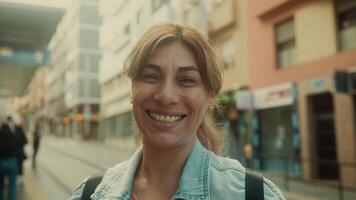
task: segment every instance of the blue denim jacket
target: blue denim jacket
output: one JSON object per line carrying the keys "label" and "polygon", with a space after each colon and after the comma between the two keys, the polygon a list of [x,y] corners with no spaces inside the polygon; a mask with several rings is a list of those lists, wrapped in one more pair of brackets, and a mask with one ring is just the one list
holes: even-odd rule
{"label": "blue denim jacket", "polygon": [[[187,160],[183,170],[178,189],[173,198],[173,199],[196,200],[223,200],[228,199],[241,200],[245,200],[245,169],[238,161],[218,156],[204,148],[201,143],[197,140],[190,155]],[[142,156],[142,147],[140,147],[129,160],[121,163],[107,170],[102,180],[91,197],[92,200],[130,200],[134,175]],[[265,200],[273,200],[278,199],[285,200],[285,198],[277,187],[268,179],[264,178],[264,190]],[[80,200],[85,183],[84,181],[75,191],[70,200]]]}

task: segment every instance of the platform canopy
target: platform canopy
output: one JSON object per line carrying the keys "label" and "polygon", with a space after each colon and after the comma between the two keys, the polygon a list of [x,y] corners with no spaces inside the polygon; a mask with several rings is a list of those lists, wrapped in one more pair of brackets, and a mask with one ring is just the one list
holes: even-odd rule
{"label": "platform canopy", "polygon": [[21,96],[24,92],[33,74],[37,67],[46,65],[50,60],[51,55],[47,48],[49,42],[56,28],[64,13],[62,8],[42,6],[36,5],[16,3],[0,0],[0,97],[15,96]]}

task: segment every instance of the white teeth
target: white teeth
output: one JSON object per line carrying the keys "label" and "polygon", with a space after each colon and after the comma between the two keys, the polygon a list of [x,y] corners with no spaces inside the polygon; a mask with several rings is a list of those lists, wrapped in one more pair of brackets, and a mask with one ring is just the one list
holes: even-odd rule
{"label": "white teeth", "polygon": [[162,115],[155,113],[149,112],[150,116],[154,119],[164,123],[172,123],[180,120],[184,117],[180,116],[170,116]]}

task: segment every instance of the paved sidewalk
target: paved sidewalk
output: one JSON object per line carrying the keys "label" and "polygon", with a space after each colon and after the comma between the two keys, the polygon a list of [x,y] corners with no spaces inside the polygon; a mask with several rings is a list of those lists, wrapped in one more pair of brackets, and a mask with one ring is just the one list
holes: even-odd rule
{"label": "paved sidewalk", "polygon": [[[128,159],[133,152],[132,150],[126,150],[109,147],[99,142],[80,141],[69,138],[44,137],[42,146],[39,155],[39,160],[48,173],[56,179],[68,192],[73,191],[76,185],[77,185],[88,176],[98,171],[102,171],[124,160]],[[272,180],[283,192],[288,200],[316,200],[327,199],[338,200],[338,188],[319,185],[311,184],[304,181],[292,179],[289,182],[289,190],[287,191],[283,188],[284,182],[283,175],[279,173],[273,173],[267,172],[263,174]],[[356,200],[356,191],[344,191],[344,200]]]}
{"label": "paved sidewalk", "polygon": [[36,172],[32,171],[30,165],[30,163],[27,159],[24,164],[24,181],[22,185],[18,185],[17,188],[17,194],[16,199],[19,200],[45,200],[47,199],[44,192],[42,191],[40,183],[40,178]]}
{"label": "paved sidewalk", "polygon": [[[288,200],[297,200],[301,199],[306,200],[336,200],[340,199],[339,196],[339,192],[337,187],[331,186],[316,182],[307,182],[300,179],[289,179],[286,186],[284,175],[285,174],[279,173],[263,172],[265,176],[272,180],[284,193]],[[344,197],[344,200],[356,200],[356,190],[349,190],[345,189],[343,193]],[[285,187],[289,187],[288,191]]]}
{"label": "paved sidewalk", "polygon": [[81,141],[65,138],[43,137],[38,156],[38,164],[47,175],[57,183],[67,194],[67,198],[79,184],[89,176],[99,171],[103,171],[115,165],[115,164],[128,159],[133,152],[119,151],[104,145],[98,142]]}
{"label": "paved sidewalk", "polygon": [[[41,165],[39,164],[37,168],[35,169],[32,168],[32,161],[30,157],[24,163],[24,167],[23,184],[17,184],[17,191],[16,200],[60,200],[67,199],[72,192],[64,189],[59,183],[48,174],[46,169]],[[28,155],[32,155],[31,145],[26,146],[26,151],[27,155]]]}

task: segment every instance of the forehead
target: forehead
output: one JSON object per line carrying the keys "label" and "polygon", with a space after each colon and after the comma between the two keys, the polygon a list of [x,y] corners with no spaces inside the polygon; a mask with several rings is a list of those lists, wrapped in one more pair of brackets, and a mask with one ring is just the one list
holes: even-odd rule
{"label": "forehead", "polygon": [[147,62],[147,64],[153,64],[158,65],[162,67],[169,66],[177,66],[175,67],[184,66],[191,66],[198,67],[196,57],[193,51],[188,47],[180,42],[176,41],[175,41],[158,47],[154,52],[149,58]]}

